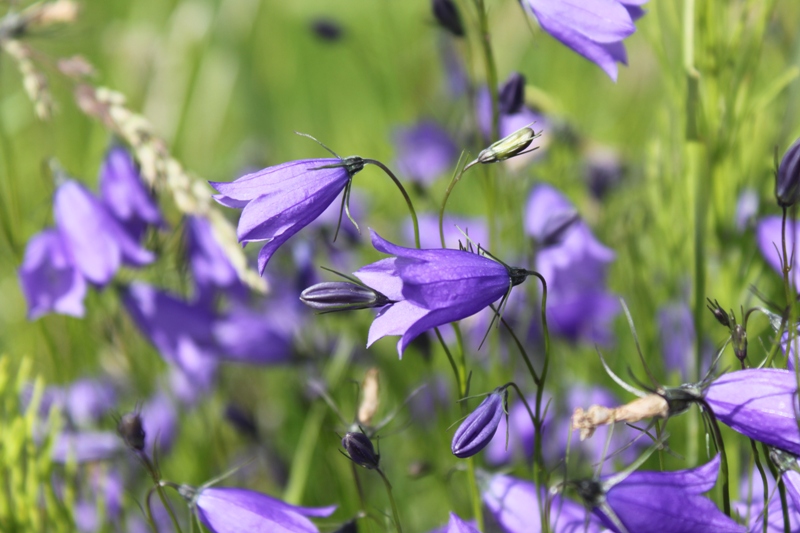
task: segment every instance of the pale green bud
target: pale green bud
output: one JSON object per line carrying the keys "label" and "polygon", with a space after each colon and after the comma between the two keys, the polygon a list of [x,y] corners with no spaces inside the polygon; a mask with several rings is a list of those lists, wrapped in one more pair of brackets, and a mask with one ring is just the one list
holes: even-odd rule
{"label": "pale green bud", "polygon": [[508,159],[521,154],[525,151],[534,139],[538,137],[541,133],[536,133],[529,125],[520,129],[500,140],[494,143],[480,153],[476,161],[485,164],[494,163]]}

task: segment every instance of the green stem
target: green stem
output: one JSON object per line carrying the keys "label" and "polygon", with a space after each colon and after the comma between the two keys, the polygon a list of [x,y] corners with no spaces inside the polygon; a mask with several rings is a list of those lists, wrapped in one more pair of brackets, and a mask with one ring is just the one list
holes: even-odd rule
{"label": "green stem", "polygon": [[763,522],[763,533],[767,533],[768,529],[768,516],[769,514],[767,502],[769,501],[769,490],[767,478],[762,464],[761,463],[757,447],[755,442],[752,438],[749,439],[754,458],[755,463],[762,480],[764,509]]}
{"label": "green stem", "polygon": [[[160,474],[149,458],[144,452],[140,451],[138,454],[146,469],[153,480],[155,489],[172,522],[174,529],[177,533],[182,533],[179,523],[165,495],[161,481]],[[148,514],[152,524],[155,527],[151,511],[148,504]]]}
{"label": "green stem", "polygon": [[501,322],[509,333],[518,349],[535,384],[538,386],[540,382],[539,377],[534,368],[528,354],[523,345],[511,326],[507,322],[504,317],[500,316],[498,311],[494,306],[494,304],[490,304],[490,307],[495,314],[499,316]]}
{"label": "green stem", "polygon": [[452,192],[455,186],[460,180],[466,171],[477,163],[477,160],[463,166],[460,172],[454,174],[446,189],[439,213],[439,218],[438,222],[439,226],[439,234],[442,248],[446,247],[443,228],[443,219],[447,203]]}
{"label": "green stem", "polygon": [[404,198],[410,213],[412,220],[414,231],[415,244],[416,248],[420,248],[419,224],[417,215],[412,202],[405,188],[399,180],[389,168],[379,161],[372,159],[364,159],[364,164],[372,164],[379,167],[381,169],[392,179]]}
{"label": "green stem", "polygon": [[723,497],[723,509],[725,514],[730,517],[731,513],[728,462],[724,444],[716,417],[709,405],[702,399],[700,403],[707,415],[720,456],[721,464],[721,470]]}
{"label": "green stem", "polygon": [[496,67],[493,55],[491,43],[491,36],[488,26],[488,18],[484,0],[475,0],[479,23],[480,40],[484,58],[486,73],[487,84],[491,95],[492,113],[492,136],[491,143],[499,139],[499,112],[498,83]]}
{"label": "green stem", "polygon": [[[785,485],[783,480],[783,476],[779,476],[778,481],[778,487],[781,504],[783,521],[783,525],[784,533],[791,533],[790,521],[788,511],[788,505]],[[765,510],[767,506],[768,506],[765,499]]]}
{"label": "green stem", "polygon": [[381,469],[378,468],[377,471],[380,475],[384,483],[389,500],[392,508],[393,518],[397,533],[402,533],[402,528],[396,503],[392,493],[392,487],[389,481]]}
{"label": "green stem", "polygon": [[[537,468],[536,473],[536,479],[539,487],[548,487],[548,475],[544,460],[542,440],[543,436],[543,424],[542,401],[546,379],[549,370],[550,354],[550,344],[549,329],[547,324],[546,307],[548,289],[546,280],[542,275],[531,270],[528,274],[536,276],[540,280],[542,288],[541,316],[544,339],[544,361],[543,366],[536,389],[536,402],[534,448],[534,462]],[[540,512],[542,531],[548,531],[547,512]],[[544,510],[543,502],[539,496],[540,511]]]}

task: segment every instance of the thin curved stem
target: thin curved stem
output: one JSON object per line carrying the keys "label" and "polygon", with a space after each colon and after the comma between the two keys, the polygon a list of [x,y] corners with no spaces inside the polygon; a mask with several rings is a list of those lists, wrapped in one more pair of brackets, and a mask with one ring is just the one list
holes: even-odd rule
{"label": "thin curved stem", "polygon": [[455,186],[461,179],[467,170],[476,164],[477,160],[467,164],[457,173],[455,173],[451,179],[445,192],[441,207],[439,213],[438,226],[439,224],[439,234],[442,248],[446,247],[443,228],[443,220],[446,207],[449,198]]}
{"label": "thin curved stem", "polygon": [[490,94],[491,100],[492,115],[491,132],[492,134],[491,143],[499,139],[499,109],[498,86],[497,72],[491,44],[491,36],[488,26],[488,18],[484,0],[475,0],[479,23],[480,40],[484,58],[486,79]]}
{"label": "thin curved stem", "polygon": [[756,443],[752,438],[749,439],[754,458],[754,461],[758,470],[762,481],[764,509],[763,520],[763,533],[767,533],[768,529],[768,518],[769,514],[767,502],[769,501],[769,490],[767,478],[762,464],[761,463]]}
{"label": "thin curved stem", "polygon": [[502,323],[511,336],[521,355],[522,356],[535,384],[539,386],[539,377],[534,368],[528,354],[520,340],[508,322],[502,317],[494,306],[494,304],[490,304],[490,307],[495,314],[499,316]]}
{"label": "thin curved stem", "polygon": [[[164,492],[161,482],[160,474],[148,457],[143,451],[139,451],[137,454],[153,480],[154,484],[154,488],[158,495],[170,518],[174,528],[177,533],[182,533],[182,531],[178,521]],[[148,501],[148,511],[150,514],[149,501]],[[152,514],[148,517],[152,520]],[[154,527],[156,523],[152,522]]]}
{"label": "thin curved stem", "polygon": [[420,248],[420,239],[418,218],[412,202],[406,190],[400,181],[389,168],[378,160],[370,159],[364,159],[364,164],[372,164],[379,167],[381,169],[393,180],[398,189],[399,189],[405,200],[411,216],[414,230],[415,244],[416,248]]}
{"label": "thin curved stem", "polygon": [[397,532],[398,533],[402,533],[402,528],[396,503],[392,493],[392,487],[388,479],[380,468],[377,469],[377,471],[380,475],[384,483],[386,490],[391,506],[393,515],[393,519]]}
{"label": "thin curved stem", "polygon": [[725,514],[730,517],[731,515],[730,489],[729,484],[729,475],[727,457],[724,444],[716,417],[711,408],[703,399],[698,401],[708,416],[709,424],[712,429],[717,448],[720,454],[723,497],[723,509]]}

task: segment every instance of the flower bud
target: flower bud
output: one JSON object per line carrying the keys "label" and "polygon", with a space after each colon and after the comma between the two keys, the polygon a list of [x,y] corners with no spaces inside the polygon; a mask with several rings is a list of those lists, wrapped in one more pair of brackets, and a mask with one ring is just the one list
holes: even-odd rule
{"label": "flower bud", "polygon": [[433,13],[438,23],[455,36],[460,37],[464,37],[464,30],[460,14],[453,0],[433,0],[432,5]]}
{"label": "flower bud", "polygon": [[342,445],[353,462],[368,469],[378,469],[380,456],[375,451],[371,441],[365,434],[358,432],[348,432],[342,439]]}
{"label": "flower bud", "polygon": [[489,164],[508,159],[520,154],[524,151],[539,134],[535,133],[529,125],[520,129],[500,140],[494,143],[479,153],[477,161],[484,164]]}
{"label": "flower bud", "polygon": [[127,446],[137,451],[142,451],[145,446],[145,432],[143,428],[143,422],[139,413],[135,411],[123,415],[119,421],[117,427],[117,432],[124,441]]}
{"label": "flower bud", "polygon": [[350,282],[323,282],[307,288],[301,293],[300,300],[311,308],[321,312],[330,312],[348,310],[355,310],[368,308],[381,307],[391,303],[386,296],[368,287]]}
{"label": "flower bud", "polygon": [[731,327],[730,317],[726,311],[724,311],[716,300],[713,301],[708,298],[707,299],[708,302],[707,307],[709,309],[720,324],[728,328],[732,328]]}
{"label": "flower bud", "polygon": [[507,405],[507,391],[502,386],[492,392],[461,424],[454,435],[451,446],[452,453],[459,458],[471,457],[481,451],[492,440]]}
{"label": "flower bud", "polygon": [[501,87],[498,96],[500,112],[505,115],[509,115],[517,113],[521,110],[524,104],[525,88],[525,77],[517,71],[510,75],[508,79]]}
{"label": "flower bud", "polygon": [[784,207],[788,207],[794,205],[800,197],[800,139],[797,139],[789,148],[784,155],[777,170],[776,176],[775,195],[779,206]]}
{"label": "flower bud", "polygon": [[745,360],[747,356],[747,335],[746,331],[742,325],[737,324],[732,328],[731,332],[733,347],[735,356],[741,361]]}

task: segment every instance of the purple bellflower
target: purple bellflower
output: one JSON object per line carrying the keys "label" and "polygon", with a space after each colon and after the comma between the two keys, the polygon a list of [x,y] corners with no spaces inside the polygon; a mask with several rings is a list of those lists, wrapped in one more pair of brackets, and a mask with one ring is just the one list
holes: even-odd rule
{"label": "purple bellflower", "polygon": [[[780,275],[782,275],[782,221],[780,216],[769,216],[758,221],[756,228],[756,238],[759,249],[767,264]],[[787,220],[786,233],[786,247],[789,260],[795,255],[796,244],[800,239],[800,222]],[[790,273],[790,281],[795,288],[800,287],[800,269],[794,267]]]}
{"label": "purple bellflower", "polygon": [[370,329],[367,347],[386,335],[401,335],[397,348],[400,356],[411,341],[425,331],[472,315],[507,295],[512,287],[523,282],[529,273],[525,269],[511,268],[480,254],[467,251],[446,249],[415,249],[398,246],[383,239],[372,230],[372,245],[379,251],[396,256],[367,265],[354,273],[366,285],[378,291],[394,302],[380,310]]}
{"label": "purple bellflower", "polygon": [[424,120],[409,128],[398,128],[394,135],[394,142],[397,147],[397,167],[399,171],[412,181],[424,184],[431,183],[437,178],[450,172],[458,159],[459,149],[446,131],[434,121]]}
{"label": "purple bellflower", "polygon": [[131,156],[125,148],[115,145],[109,149],[101,166],[99,184],[102,201],[114,218],[120,222],[134,239],[139,240],[148,225],[163,226],[163,220],[156,204],[142,181],[140,174]]}
{"label": "purple bellflower", "polygon": [[524,0],[523,5],[530,10],[544,30],[563,44],[582,56],[598,65],[612,80],[617,81],[617,63],[627,64],[627,54],[622,41],[635,32],[634,20],[645,14],[641,7],[648,0]]}
{"label": "purple bellflower", "polygon": [[[219,358],[229,361],[249,364],[268,365],[283,363],[290,359],[293,353],[292,329],[282,323],[277,315],[284,314],[286,318],[297,315],[277,301],[263,310],[254,310],[239,304],[214,321],[212,333],[218,349]],[[296,322],[300,324],[300,316]]]}
{"label": "purple bellflower", "polygon": [[456,431],[452,440],[451,448],[452,452],[456,457],[463,458],[471,457],[481,451],[493,438],[503,415],[507,410],[508,395],[506,387],[499,387],[489,394],[473,412],[464,420]]}
{"label": "purple bellflower", "polygon": [[22,264],[19,270],[20,283],[28,305],[28,320],[34,320],[50,312],[79,317],[84,315],[84,301],[87,283],[76,266],[70,250],[60,232],[54,228],[42,232],[32,238],[27,244]]}
{"label": "purple bellflower", "polygon": [[54,200],[54,217],[59,231],[68,245],[77,268],[87,280],[99,286],[104,286],[109,282],[122,264],[140,267],[150,263],[155,259],[151,252],[140,247],[136,240],[130,236],[123,226],[109,213],[103,203],[81,184],[72,180],[66,180],[57,189]]}
{"label": "purple bellflower", "polygon": [[[482,481],[482,497],[486,506],[505,533],[527,533],[540,530],[541,524],[538,502],[539,495],[544,500],[547,496],[541,488],[538,494],[534,483],[502,474],[496,474]],[[550,524],[553,533],[599,533],[603,530],[598,519],[592,515],[587,516],[587,512],[583,506],[571,500],[556,495],[551,497]]]}
{"label": "purple bellflower", "polygon": [[617,533],[693,533],[701,531],[713,531],[717,533],[744,533],[746,529],[720,511],[713,502],[702,494],[712,489],[716,482],[720,461],[718,454],[713,460],[706,464],[692,469],[668,472],[640,471],[602,476],[599,481],[594,480],[579,482],[578,491],[592,511],[608,528]]}
{"label": "purple bellflower", "polygon": [[197,490],[182,485],[179,490],[184,497],[188,499],[200,522],[213,533],[238,533],[247,531],[253,533],[319,533],[317,528],[307,517],[328,517],[334,512],[337,506],[317,507],[302,507],[289,504],[265,494],[246,489],[203,487]]}
{"label": "purple bellflower", "polygon": [[195,299],[202,302],[213,303],[214,296],[219,292],[240,300],[246,299],[249,293],[227,256],[220,246],[214,235],[212,227],[207,218],[198,216],[187,216],[186,221],[186,228],[185,235],[188,260],[193,276],[196,289]]}
{"label": "purple bellflower", "polygon": [[779,369],[746,369],[724,374],[709,385],[705,395],[705,400],[711,408],[719,421],[727,425],[736,431],[756,440],[794,454],[800,454],[800,431],[797,424],[797,381],[793,371]]}
{"label": "purple bellflower", "polygon": [[278,247],[324,212],[344,190],[342,209],[349,211],[348,200],[353,176],[364,167],[364,160],[356,156],[345,158],[312,159],[293,161],[270,167],[244,176],[232,182],[209,182],[220,194],[213,196],[219,203],[229,208],[243,208],[237,229],[238,240],[242,243],[266,241],[258,256],[259,271],[262,275],[269,260]]}

